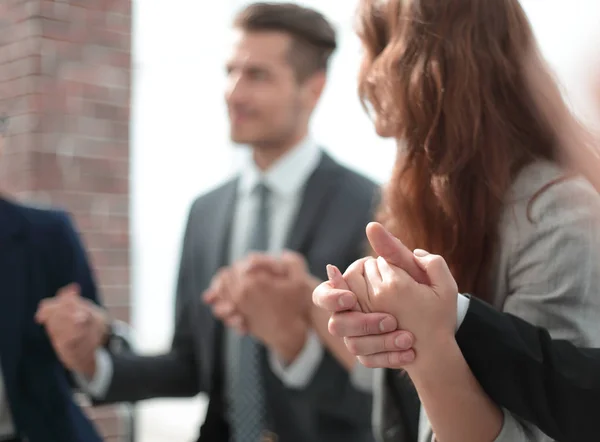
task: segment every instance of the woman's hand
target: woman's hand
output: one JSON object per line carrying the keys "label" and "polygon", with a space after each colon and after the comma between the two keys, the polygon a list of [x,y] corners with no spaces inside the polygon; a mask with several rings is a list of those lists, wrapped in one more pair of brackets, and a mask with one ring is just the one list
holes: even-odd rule
{"label": "woman's hand", "polygon": [[364,313],[357,298],[365,299],[367,289],[362,264],[366,259],[361,259],[349,267],[344,275],[334,266],[327,266],[329,281],[324,282],[317,287],[313,294],[313,300],[316,306],[326,311],[331,315],[328,326],[330,332],[333,336],[342,337],[347,348],[350,353],[357,356],[363,364],[369,367],[385,367],[400,368],[414,360],[414,353],[412,349],[413,337],[411,333],[397,330],[397,322],[392,315],[384,313]]}
{"label": "woman's hand", "polygon": [[[354,263],[343,276],[335,266],[328,266],[329,281],[322,283],[313,294],[313,303],[330,313],[329,330],[332,335],[342,337],[349,351],[359,357],[360,361],[368,367],[403,368],[414,360],[415,354],[412,348],[415,341],[413,334],[405,330],[413,331],[403,323],[399,329],[396,316],[411,314],[407,319],[412,322],[416,316],[406,302],[402,303],[402,297],[391,298],[394,314],[376,309],[368,293],[367,278],[365,274],[365,264],[371,257]],[[421,284],[428,287],[431,282],[427,273],[442,264],[447,269],[444,260],[431,254],[424,258],[416,256],[379,224],[371,223],[367,228],[367,235],[374,251],[385,259],[387,263],[405,271],[403,275],[410,276],[414,282],[421,283],[412,287],[422,289]],[[456,285],[448,270],[447,279],[430,288],[436,293],[453,293],[447,303],[442,306],[444,314],[450,324],[454,324],[452,331],[453,336],[456,319]],[[377,305],[381,308],[389,308],[384,305]],[[380,285],[385,285],[382,278]],[[403,283],[400,279],[395,283]]]}
{"label": "woman's hand", "polygon": [[[317,307],[324,309],[331,315],[328,326],[330,334],[343,338],[349,351],[359,357],[363,364],[369,367],[401,368],[414,359],[414,353],[411,347],[414,339],[411,333],[397,329],[396,319],[391,314],[377,313],[366,313],[370,310],[366,296],[366,282],[364,276],[364,263],[367,259],[361,259],[349,267],[344,276],[333,266],[328,266],[329,281],[323,283],[313,292],[313,301]],[[380,223],[370,223],[367,227],[367,235],[375,253],[404,268],[418,281],[427,282],[427,276],[416,262],[412,252],[386,230]],[[361,304],[358,297],[354,290],[360,295]]]}
{"label": "woman's hand", "polygon": [[[368,302],[372,310],[393,314],[400,328],[411,331],[415,338],[414,349],[420,359],[414,364],[416,368],[421,360],[424,364],[431,359],[425,355],[435,355],[441,347],[453,342],[456,325],[456,305],[458,293],[456,284],[444,260],[439,256],[430,254],[421,250],[416,250],[415,255],[418,264],[428,276],[430,284],[419,284],[404,270],[387,262],[384,258],[370,259],[364,263],[364,278],[366,283]],[[352,340],[348,339],[347,345],[352,345]]]}

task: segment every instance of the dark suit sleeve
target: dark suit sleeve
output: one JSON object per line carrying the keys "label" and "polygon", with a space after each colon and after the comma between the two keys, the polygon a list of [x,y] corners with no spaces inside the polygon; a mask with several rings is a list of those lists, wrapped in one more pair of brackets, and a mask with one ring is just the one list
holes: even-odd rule
{"label": "dark suit sleeve", "polygon": [[130,352],[115,353],[111,355],[113,366],[113,377],[107,393],[102,400],[108,402],[135,401],[158,397],[186,397],[193,396],[201,391],[197,374],[197,363],[195,358],[193,334],[193,312],[197,304],[195,299],[201,295],[193,292],[193,273],[192,234],[193,216],[191,211],[183,241],[177,286],[175,331],[171,348],[168,353],[155,356],[143,356]]}
{"label": "dark suit sleeve", "polygon": [[456,336],[459,345],[472,371],[493,401],[524,419],[533,423],[551,437],[564,442],[591,440],[597,437],[597,424],[595,420],[600,404],[600,349],[579,349],[567,341],[553,340],[545,329],[536,327],[512,315],[499,312],[482,302],[472,298],[467,314]]}
{"label": "dark suit sleeve", "polygon": [[[68,214],[62,211],[46,211],[39,222],[42,234],[40,240],[44,246],[40,249],[44,252],[44,266],[51,271],[47,273],[49,280],[49,291],[46,296],[54,296],[60,288],[72,283],[78,283],[82,296],[97,304],[100,302],[94,275],[89,263],[85,249],[78,233]],[[72,387],[77,387],[71,372],[67,371],[67,379]]]}
{"label": "dark suit sleeve", "polygon": [[99,297],[94,274],[89,264],[88,257],[78,233],[69,216],[63,212],[56,212],[56,228],[57,234],[52,236],[54,240],[54,244],[49,251],[48,262],[57,266],[56,270],[53,274],[56,279],[53,285],[58,288],[63,287],[71,283],[77,283],[80,287],[82,296],[97,304],[101,304]]}
{"label": "dark suit sleeve", "polygon": [[130,402],[159,397],[192,397],[200,391],[197,380],[196,367],[189,334],[190,327],[185,318],[177,323],[172,346],[168,353],[155,356],[143,356],[130,352],[125,352],[111,355],[113,366],[113,377],[107,393],[102,402]]}

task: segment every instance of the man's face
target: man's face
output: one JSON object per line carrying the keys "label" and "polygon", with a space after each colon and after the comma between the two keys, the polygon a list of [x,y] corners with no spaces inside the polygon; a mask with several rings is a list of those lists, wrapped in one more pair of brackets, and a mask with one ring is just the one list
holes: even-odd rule
{"label": "man's face", "polygon": [[312,110],[303,85],[298,84],[294,71],[288,60],[288,55],[291,39],[288,35],[278,32],[250,32],[236,31],[232,54],[227,64],[227,86],[225,95],[230,123],[230,137],[236,143],[266,146],[283,142],[294,135],[302,124],[306,124],[305,117]]}

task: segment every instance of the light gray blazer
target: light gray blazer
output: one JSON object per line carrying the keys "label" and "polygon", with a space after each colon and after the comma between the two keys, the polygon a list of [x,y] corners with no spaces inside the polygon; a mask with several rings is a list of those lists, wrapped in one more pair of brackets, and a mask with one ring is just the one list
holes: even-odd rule
{"label": "light gray blazer", "polygon": [[[569,179],[553,185],[539,195],[530,206],[531,223],[527,216],[532,196],[548,183],[562,176],[564,172],[551,163],[537,162],[525,168],[515,180],[500,226],[500,242],[490,289],[494,295],[494,306],[500,310],[513,314],[533,324],[548,329],[553,338],[569,340],[582,347],[600,347],[600,197],[589,183],[581,179]],[[393,410],[395,403],[390,398],[387,384],[379,372],[374,390],[374,421],[376,434],[381,441],[414,442],[405,436],[406,422],[402,422],[401,411]],[[552,441],[532,425],[522,422],[505,411],[504,428],[495,442]],[[422,414],[418,442],[431,440],[430,432],[422,430],[429,424]]]}

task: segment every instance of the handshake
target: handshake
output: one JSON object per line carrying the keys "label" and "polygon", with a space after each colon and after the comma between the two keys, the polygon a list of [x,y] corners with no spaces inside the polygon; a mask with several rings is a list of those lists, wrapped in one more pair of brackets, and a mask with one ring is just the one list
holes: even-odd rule
{"label": "handshake", "polygon": [[213,315],[240,334],[251,334],[274,352],[286,365],[293,361],[303,348],[312,322],[312,313],[311,295],[320,281],[310,274],[303,256],[293,251],[284,251],[279,258],[260,253],[251,254],[233,265],[222,269],[215,275],[210,286],[203,294],[203,301],[212,308]]}
{"label": "handshake", "polygon": [[[320,281],[309,273],[304,258],[295,252],[285,251],[279,258],[262,254],[252,254],[230,266],[222,268],[214,277],[208,289],[203,293],[198,294],[199,301],[211,308],[214,315],[226,325],[237,330],[241,334],[247,333],[251,334],[275,352],[284,363],[290,362],[301,351],[307,336],[312,311],[311,294]],[[44,299],[37,308],[36,321],[44,326],[59,358],[67,368],[91,380],[96,373],[96,350],[107,343],[111,329],[110,320],[104,309],[81,296],[79,287],[74,283],[61,289],[55,297]]]}
{"label": "handshake", "polygon": [[[294,252],[285,252],[278,258],[262,254],[253,254],[219,271],[214,277],[208,289],[198,296],[225,325],[243,334],[250,333],[277,354],[284,363],[290,363],[302,351],[310,328],[328,329],[315,313],[327,310],[329,334],[343,338],[351,359],[355,356],[367,367],[403,368],[416,367],[419,361],[426,361],[442,346],[453,340],[456,326],[457,286],[445,262],[441,257],[419,250],[412,252],[376,222],[367,227],[368,239],[378,258],[366,257],[351,264],[343,275],[334,265],[327,268],[329,280],[322,283],[310,274],[303,257]],[[80,296],[78,286],[70,285],[60,290],[56,297],[42,300],[35,319],[45,327],[59,358],[67,368],[91,379],[96,371],[95,351],[107,342],[111,322],[103,309]]]}
{"label": "handshake", "polygon": [[334,265],[327,268],[329,280],[319,285],[313,293],[314,304],[330,313],[329,332],[335,336],[342,337],[349,352],[357,357],[364,366],[375,368],[404,368],[410,375],[412,368],[417,369],[422,362],[425,366],[435,360],[437,351],[454,341],[457,318],[457,286],[444,260],[440,257],[421,250],[410,251],[401,241],[394,237],[378,223],[372,223],[367,226],[367,237],[378,258],[367,257],[354,262],[343,275]]}

